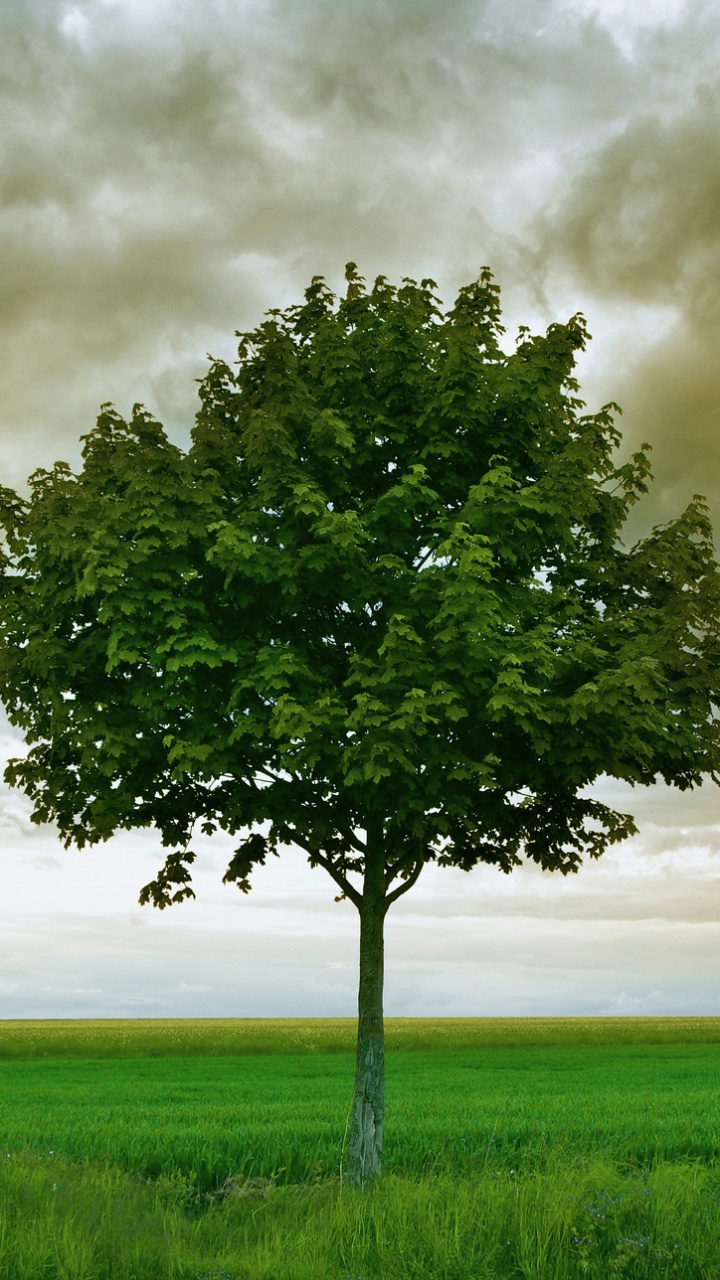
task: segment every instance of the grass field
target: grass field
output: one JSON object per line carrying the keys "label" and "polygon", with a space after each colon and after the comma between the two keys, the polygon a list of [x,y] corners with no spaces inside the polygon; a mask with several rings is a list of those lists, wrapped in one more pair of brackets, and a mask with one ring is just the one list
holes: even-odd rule
{"label": "grass field", "polygon": [[483,1278],[720,1280],[720,1019],[387,1019],[384,1176],[370,1194],[351,1191],[343,1169],[343,1145],[354,1074],[354,1020],[207,1020],[0,1023],[0,1277],[9,1280],[200,1280],[479,1280]]}

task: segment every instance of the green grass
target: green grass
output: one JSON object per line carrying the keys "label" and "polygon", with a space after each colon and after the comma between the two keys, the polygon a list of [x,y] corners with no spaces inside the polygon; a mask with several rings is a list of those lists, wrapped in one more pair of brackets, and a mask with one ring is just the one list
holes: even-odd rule
{"label": "green grass", "polygon": [[[338,1173],[354,1074],[352,1055],[258,1055],[214,1058],[13,1060],[0,1063],[0,1157],[25,1149],[103,1160],[150,1178],[180,1172],[208,1191],[234,1173],[278,1178],[281,1183],[308,1181],[320,1165],[324,1173]],[[535,1166],[558,1147],[574,1157],[597,1152],[645,1165],[661,1159],[716,1159],[720,1151],[720,1097],[717,1086],[720,1051],[714,1045],[605,1046],[408,1053],[388,1057],[386,1072],[385,1168],[411,1177],[431,1168],[470,1174],[480,1162],[503,1168]]]}
{"label": "green grass", "polygon": [[354,1021],[334,1020],[1,1023],[0,1031],[0,1278],[6,1280],[150,1280],[154,1277],[230,1277],[234,1280],[475,1280],[515,1276],[535,1280],[611,1279],[720,1280],[720,1019],[387,1019],[385,1174],[371,1194],[354,1193],[339,1173],[354,1072]]}

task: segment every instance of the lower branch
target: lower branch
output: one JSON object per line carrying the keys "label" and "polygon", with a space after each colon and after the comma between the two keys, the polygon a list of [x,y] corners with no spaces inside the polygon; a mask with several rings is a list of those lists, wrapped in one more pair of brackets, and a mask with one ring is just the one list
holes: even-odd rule
{"label": "lower branch", "polygon": [[361,901],[361,896],[336,866],[328,858],[314,850],[308,850],[306,846],[297,841],[310,855],[311,859],[324,867],[342,891],[342,896],[348,898],[360,911]]}
{"label": "lower branch", "polygon": [[425,863],[424,859],[421,854],[415,864],[411,873],[408,878],[389,894],[386,897],[385,901],[388,906],[409,890],[416,882]]}

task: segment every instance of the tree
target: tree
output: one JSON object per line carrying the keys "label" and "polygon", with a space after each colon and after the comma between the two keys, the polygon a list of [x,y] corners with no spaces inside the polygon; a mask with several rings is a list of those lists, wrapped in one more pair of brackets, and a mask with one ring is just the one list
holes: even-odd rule
{"label": "tree", "polygon": [[61,463],[32,475],[28,499],[2,489],[3,567],[0,603],[0,697],[29,744],[26,758],[11,761],[4,777],[31,797],[35,823],[56,822],[66,847],[107,840],[116,829],[155,825],[169,851],[164,867],[139,896],[161,909],[192,896],[193,831],[244,833],[223,878],[248,893],[252,868],[291,840],[327,871],[360,915],[358,1038],[348,1173],[355,1187],[369,1186],[381,1170],[384,1107],[383,932],[387,909],[414,885],[428,860],[469,871],[483,861],[509,872],[524,857],[565,875],[637,830],[632,818],[594,800],[587,790],[603,773],[645,787],[659,778],[684,790],[718,774],[719,579],[706,505],[697,496],[682,514],[628,548],[620,536],[630,508],[648,488],[647,446],[619,465],[612,404],[585,415],[572,368],[588,336],[581,314],[537,337],[523,326],[513,354],[502,351],[498,289],[486,268],[444,313],[429,279],[393,287],[381,275],[369,293],[351,262],[341,299],[315,276],[300,305],[273,311],[240,341],[238,367],[214,360],[200,386],[201,407],[187,452],[175,446],[141,405],[128,423],[108,404],[85,440],[80,473]]}

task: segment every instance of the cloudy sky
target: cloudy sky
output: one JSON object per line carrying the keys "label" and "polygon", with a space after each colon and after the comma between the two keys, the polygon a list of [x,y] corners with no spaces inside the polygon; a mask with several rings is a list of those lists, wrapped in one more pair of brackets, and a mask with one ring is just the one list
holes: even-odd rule
{"label": "cloudy sky", "polygon": [[[652,442],[655,485],[636,518],[636,533],[679,512],[696,491],[706,496],[720,534],[720,0],[263,0],[8,0],[0,12],[0,480],[23,490],[28,473],[61,457],[77,465],[80,439],[107,400],[124,413],[141,400],[180,444],[188,441],[207,355],[234,359],[234,330],[256,325],[266,308],[296,302],[315,273],[338,287],[350,258],[366,277],[433,276],[446,303],[488,263],[501,286],[509,345],[522,322],[537,330],[582,310],[594,339],[578,370],[588,407],[619,401],[626,447]],[[162,913],[136,905],[138,893],[163,860],[153,833],[126,834],[95,850],[64,851],[52,829],[32,827],[24,797],[0,786],[0,1017],[135,1016],[352,1016],[356,1011],[358,918],[321,867],[312,871],[297,848],[257,872],[248,897],[220,884],[231,842],[202,840],[195,900]],[[387,1015],[720,1014],[720,792],[711,784],[687,794],[603,782],[597,794],[636,814],[641,834],[568,879],[524,867],[507,877],[487,867],[466,873],[430,866],[387,918]],[[5,758],[23,750],[18,733],[0,719],[0,751]]]}

